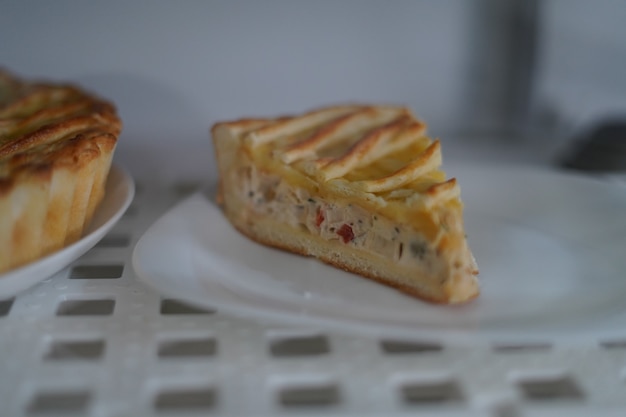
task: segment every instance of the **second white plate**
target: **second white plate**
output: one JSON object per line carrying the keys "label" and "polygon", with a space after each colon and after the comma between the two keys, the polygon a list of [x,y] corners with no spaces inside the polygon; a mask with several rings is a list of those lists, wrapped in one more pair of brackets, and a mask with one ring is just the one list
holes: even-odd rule
{"label": "second white plate", "polygon": [[470,245],[479,263],[482,292],[477,300],[462,306],[442,306],[425,303],[378,284],[309,259],[261,246],[238,234],[225,219],[214,203],[201,194],[194,195],[170,211],[147,231],[135,248],[133,264],[139,277],[161,293],[233,314],[294,324],[303,324],[392,337],[441,339],[461,343],[501,340],[604,338],[626,335],[626,275],[626,195],[623,188],[586,178],[543,170],[516,168],[457,167],[454,173],[460,178],[466,209],[465,216]]}

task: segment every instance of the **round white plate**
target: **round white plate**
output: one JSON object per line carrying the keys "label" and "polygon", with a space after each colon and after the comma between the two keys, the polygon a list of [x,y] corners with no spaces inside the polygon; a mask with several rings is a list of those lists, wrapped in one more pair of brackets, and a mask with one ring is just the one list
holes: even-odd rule
{"label": "round white plate", "polygon": [[315,260],[264,247],[247,239],[234,230],[211,199],[197,193],[174,208],[151,227],[139,241],[133,255],[133,265],[140,279],[162,293],[235,315],[299,325],[308,325],[393,337],[442,339],[456,343],[490,341],[603,338],[626,334],[626,190],[615,185],[583,177],[534,168],[512,167],[457,167],[451,172],[459,178],[466,208],[465,219],[469,242],[480,267],[481,296],[463,306],[432,305],[373,282],[328,266]]}
{"label": "round white plate", "polygon": [[103,200],[97,209],[89,226],[80,240],[56,252],[38,260],[0,275],[0,299],[9,298],[60,271],[93,247],[115,224],[119,220],[133,200],[135,189],[134,183],[131,176],[123,169],[114,165],[110,170]]}

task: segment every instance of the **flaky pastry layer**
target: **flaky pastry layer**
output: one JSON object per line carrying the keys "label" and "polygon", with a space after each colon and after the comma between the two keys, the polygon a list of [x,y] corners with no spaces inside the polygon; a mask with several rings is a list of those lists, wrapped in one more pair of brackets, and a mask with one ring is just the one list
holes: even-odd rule
{"label": "flaky pastry layer", "polygon": [[121,123],[112,104],[71,85],[26,81],[0,69],[0,272],[12,269],[42,257],[68,245],[79,239],[102,199],[114,151],[121,128]]}

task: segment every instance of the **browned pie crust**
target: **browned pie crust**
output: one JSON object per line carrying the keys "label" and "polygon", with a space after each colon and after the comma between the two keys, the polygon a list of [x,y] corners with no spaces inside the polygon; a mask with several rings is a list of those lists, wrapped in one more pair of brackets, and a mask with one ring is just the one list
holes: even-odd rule
{"label": "browned pie crust", "polygon": [[76,241],[90,221],[96,208],[103,198],[105,186],[118,136],[121,130],[121,122],[113,105],[73,85],[26,81],[0,69],[0,272],[12,269],[51,253]]}

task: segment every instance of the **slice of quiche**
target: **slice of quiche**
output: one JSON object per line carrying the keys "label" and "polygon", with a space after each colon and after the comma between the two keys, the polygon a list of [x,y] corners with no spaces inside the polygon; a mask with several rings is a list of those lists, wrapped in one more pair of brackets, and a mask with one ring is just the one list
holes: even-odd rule
{"label": "slice of quiche", "polygon": [[445,173],[439,169],[442,161],[440,142],[425,135],[426,127],[405,107],[348,105],[323,108],[302,115],[265,119],[244,119],[214,124],[212,131],[220,178],[218,199],[228,219],[240,232],[261,243],[304,255],[313,256],[327,263],[378,281],[425,300],[441,303],[464,302],[478,296],[477,265],[465,239],[459,186],[455,179],[446,179]]}

